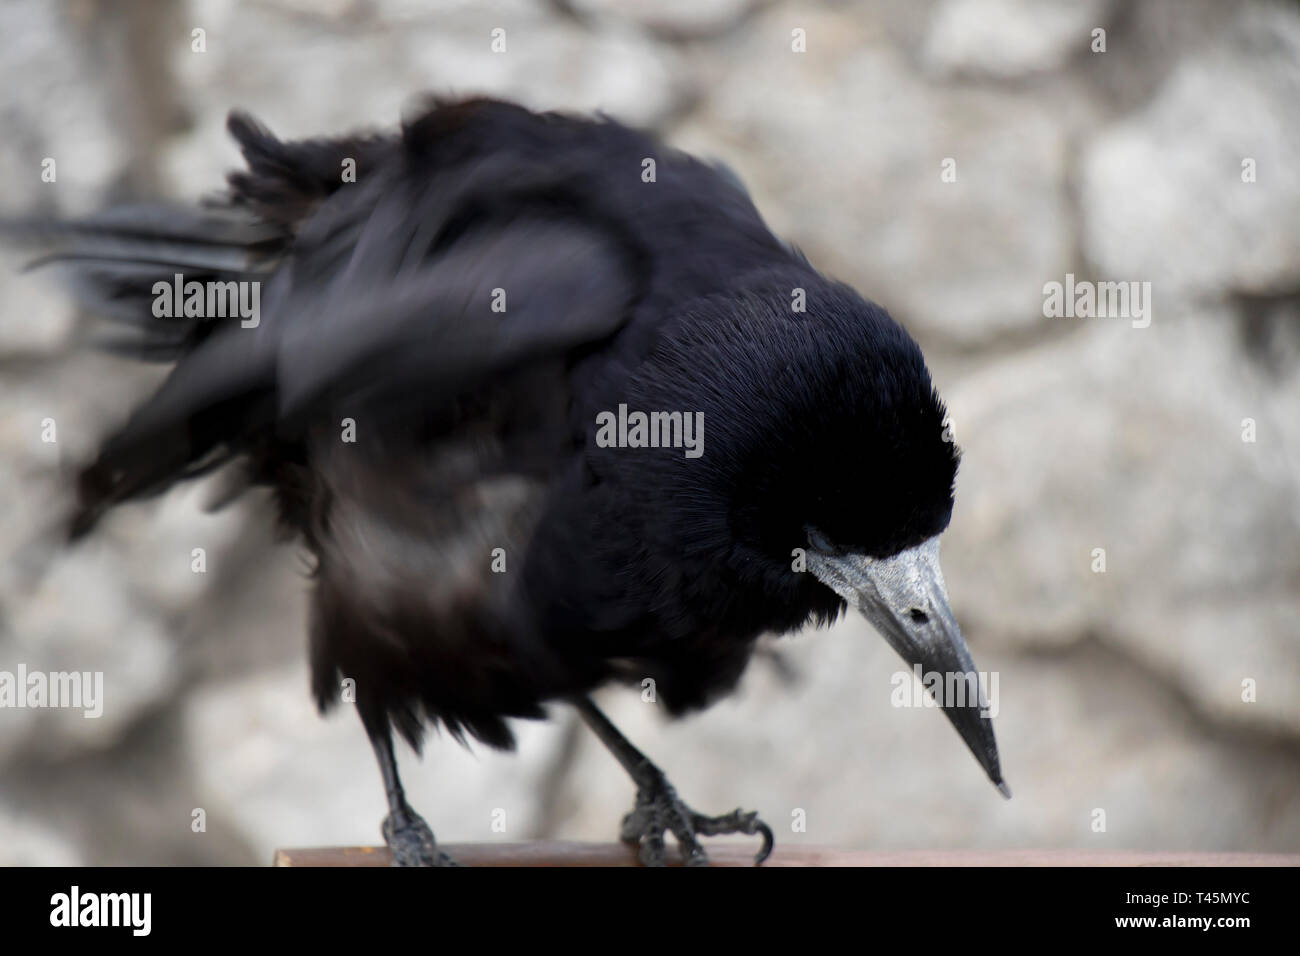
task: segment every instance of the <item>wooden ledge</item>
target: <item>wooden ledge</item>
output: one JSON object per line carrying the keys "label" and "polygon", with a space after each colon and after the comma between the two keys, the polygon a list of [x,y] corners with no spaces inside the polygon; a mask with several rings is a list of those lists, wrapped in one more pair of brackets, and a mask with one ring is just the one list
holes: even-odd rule
{"label": "wooden ledge", "polygon": [[[1059,867],[1070,866],[1115,867],[1145,866],[1149,867],[1300,866],[1300,855],[1256,853],[1215,853],[1071,849],[973,850],[850,850],[812,846],[778,846],[763,866],[918,867],[988,866],[1003,867]],[[482,867],[505,866],[536,867],[567,866],[639,866],[635,849],[618,843],[548,842],[485,844],[446,844],[443,849],[464,865]],[[281,848],[274,853],[273,865],[288,867],[388,867],[391,857],[387,847],[363,847]],[[726,842],[704,843],[714,866],[752,866],[756,842],[750,843]],[[670,840],[668,850],[669,865],[679,865],[680,859]]]}

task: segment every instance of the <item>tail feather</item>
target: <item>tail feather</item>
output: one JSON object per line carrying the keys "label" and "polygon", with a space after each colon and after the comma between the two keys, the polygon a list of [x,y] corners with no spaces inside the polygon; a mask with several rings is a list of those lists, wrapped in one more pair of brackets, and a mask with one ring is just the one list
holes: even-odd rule
{"label": "tail feather", "polygon": [[168,315],[156,307],[161,295],[170,296],[178,275],[182,283],[197,282],[261,281],[266,273],[233,271],[220,268],[195,269],[178,261],[159,263],[135,261],[106,262],[82,259],[42,262],[60,275],[71,298],[87,311],[127,330],[117,340],[126,345],[133,342],[142,356],[167,345],[166,355],[174,359],[199,340],[205,324],[220,320],[199,316]]}
{"label": "tail feather", "polygon": [[94,461],[80,471],[76,486],[77,501],[67,527],[72,539],[87,533],[106,510],[124,500],[154,494],[269,442],[275,417],[274,356],[263,335],[242,335],[226,316],[172,314],[155,308],[164,283],[219,282],[267,280],[266,289],[275,288],[275,273],[288,252],[300,222],[340,188],[382,163],[395,140],[380,136],[283,142],[247,114],[234,112],[227,126],[241,148],[248,169],[228,175],[229,193],[218,202],[194,208],[165,204],[121,206],[75,221],[0,220],[0,238],[35,248],[38,256],[27,268],[56,267],[68,280],[73,296],[89,311],[114,322],[118,331],[95,341],[103,349],[141,359],[177,362],[169,378],[120,428],[105,438]]}
{"label": "tail feather", "polygon": [[31,219],[0,222],[0,236],[40,251],[25,267],[26,271],[52,267],[62,275],[74,300],[90,312],[136,330],[139,337],[111,339],[114,350],[143,357],[174,358],[205,337],[207,318],[191,316],[159,317],[154,310],[159,282],[170,286],[180,275],[183,282],[248,281],[268,275],[287,246],[287,235],[282,229],[260,222],[244,210],[220,209],[195,210],[165,205],[141,205],[113,209],[81,220],[61,221]]}
{"label": "tail feather", "polygon": [[[232,318],[221,316],[174,314],[179,310],[155,308],[161,294],[171,296],[178,274],[183,282],[241,282],[268,279],[289,244],[289,232],[240,208],[189,209],[164,205],[121,207],[76,221],[22,220],[0,222],[0,236],[39,252],[27,269],[54,268],[62,275],[74,299],[90,312],[114,323],[121,331],[93,340],[103,349],[141,359],[179,362],[185,374],[176,373],[117,430],[104,440],[94,461],[78,473],[75,507],[66,527],[72,540],[88,532],[107,509],[118,502],[155,493],[218,465],[233,453],[234,438],[248,430],[248,409],[256,404],[258,364],[227,347],[208,352],[197,348]],[[209,405],[199,400],[194,386],[222,375],[221,362],[234,370],[226,399]]]}

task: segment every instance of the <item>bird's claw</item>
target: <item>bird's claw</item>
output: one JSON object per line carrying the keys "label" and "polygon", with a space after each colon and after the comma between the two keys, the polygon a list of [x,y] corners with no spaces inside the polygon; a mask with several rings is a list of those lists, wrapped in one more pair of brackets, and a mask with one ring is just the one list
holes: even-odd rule
{"label": "bird's claw", "polygon": [[384,818],[381,829],[385,841],[392,853],[392,866],[403,867],[458,866],[457,862],[438,848],[433,832],[425,820],[418,814],[408,808],[396,814],[391,813]]}
{"label": "bird's claw", "polygon": [[643,865],[659,868],[666,865],[665,833],[671,832],[678,843],[685,866],[708,866],[708,857],[697,837],[727,834],[761,834],[764,843],[755,857],[755,866],[763,863],[771,853],[774,841],[771,829],[760,819],[755,811],[747,812],[738,809],[725,815],[710,817],[698,813],[682,802],[669,782],[659,773],[652,785],[639,788],[634,809],[625,816],[622,823],[621,838],[624,842],[640,845],[639,857]]}

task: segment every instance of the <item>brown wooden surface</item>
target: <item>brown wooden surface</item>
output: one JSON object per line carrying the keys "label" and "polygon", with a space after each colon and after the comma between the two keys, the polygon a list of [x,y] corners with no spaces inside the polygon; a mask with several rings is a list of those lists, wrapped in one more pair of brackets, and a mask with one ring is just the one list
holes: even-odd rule
{"label": "brown wooden surface", "polygon": [[[1300,855],[1252,853],[1203,853],[1103,850],[882,850],[858,851],[812,846],[778,846],[764,866],[1100,866],[1196,867],[1201,866],[1300,866]],[[535,842],[490,844],[447,844],[442,848],[460,862],[472,866],[637,866],[636,850],[617,843]],[[387,847],[280,848],[273,857],[274,866],[387,866],[391,859]],[[712,863],[717,866],[751,866],[757,847],[756,843],[717,842],[705,844]],[[680,863],[676,848],[670,842],[668,857],[671,865]]]}

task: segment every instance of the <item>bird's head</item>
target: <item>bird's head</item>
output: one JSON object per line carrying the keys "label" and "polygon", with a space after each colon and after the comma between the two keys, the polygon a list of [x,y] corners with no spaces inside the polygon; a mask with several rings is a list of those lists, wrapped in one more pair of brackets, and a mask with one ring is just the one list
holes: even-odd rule
{"label": "bird's head", "polygon": [[[946,414],[916,342],[884,311],[844,285],[820,280],[813,288],[801,272],[804,312],[792,308],[800,293],[778,280],[721,302],[701,302],[660,352],[658,380],[684,383],[669,400],[704,411],[705,453],[696,464],[681,463],[679,497],[695,509],[686,544],[731,541],[727,560],[735,573],[759,584],[765,594],[809,617],[833,618],[846,604],[862,613],[909,665],[919,665],[926,674],[975,675],[975,666],[951,609],[939,563],[939,537],[950,523],[959,453],[946,424]],[[993,782],[1007,795],[984,692],[952,679],[943,687],[966,686],[972,694],[938,702]]]}

